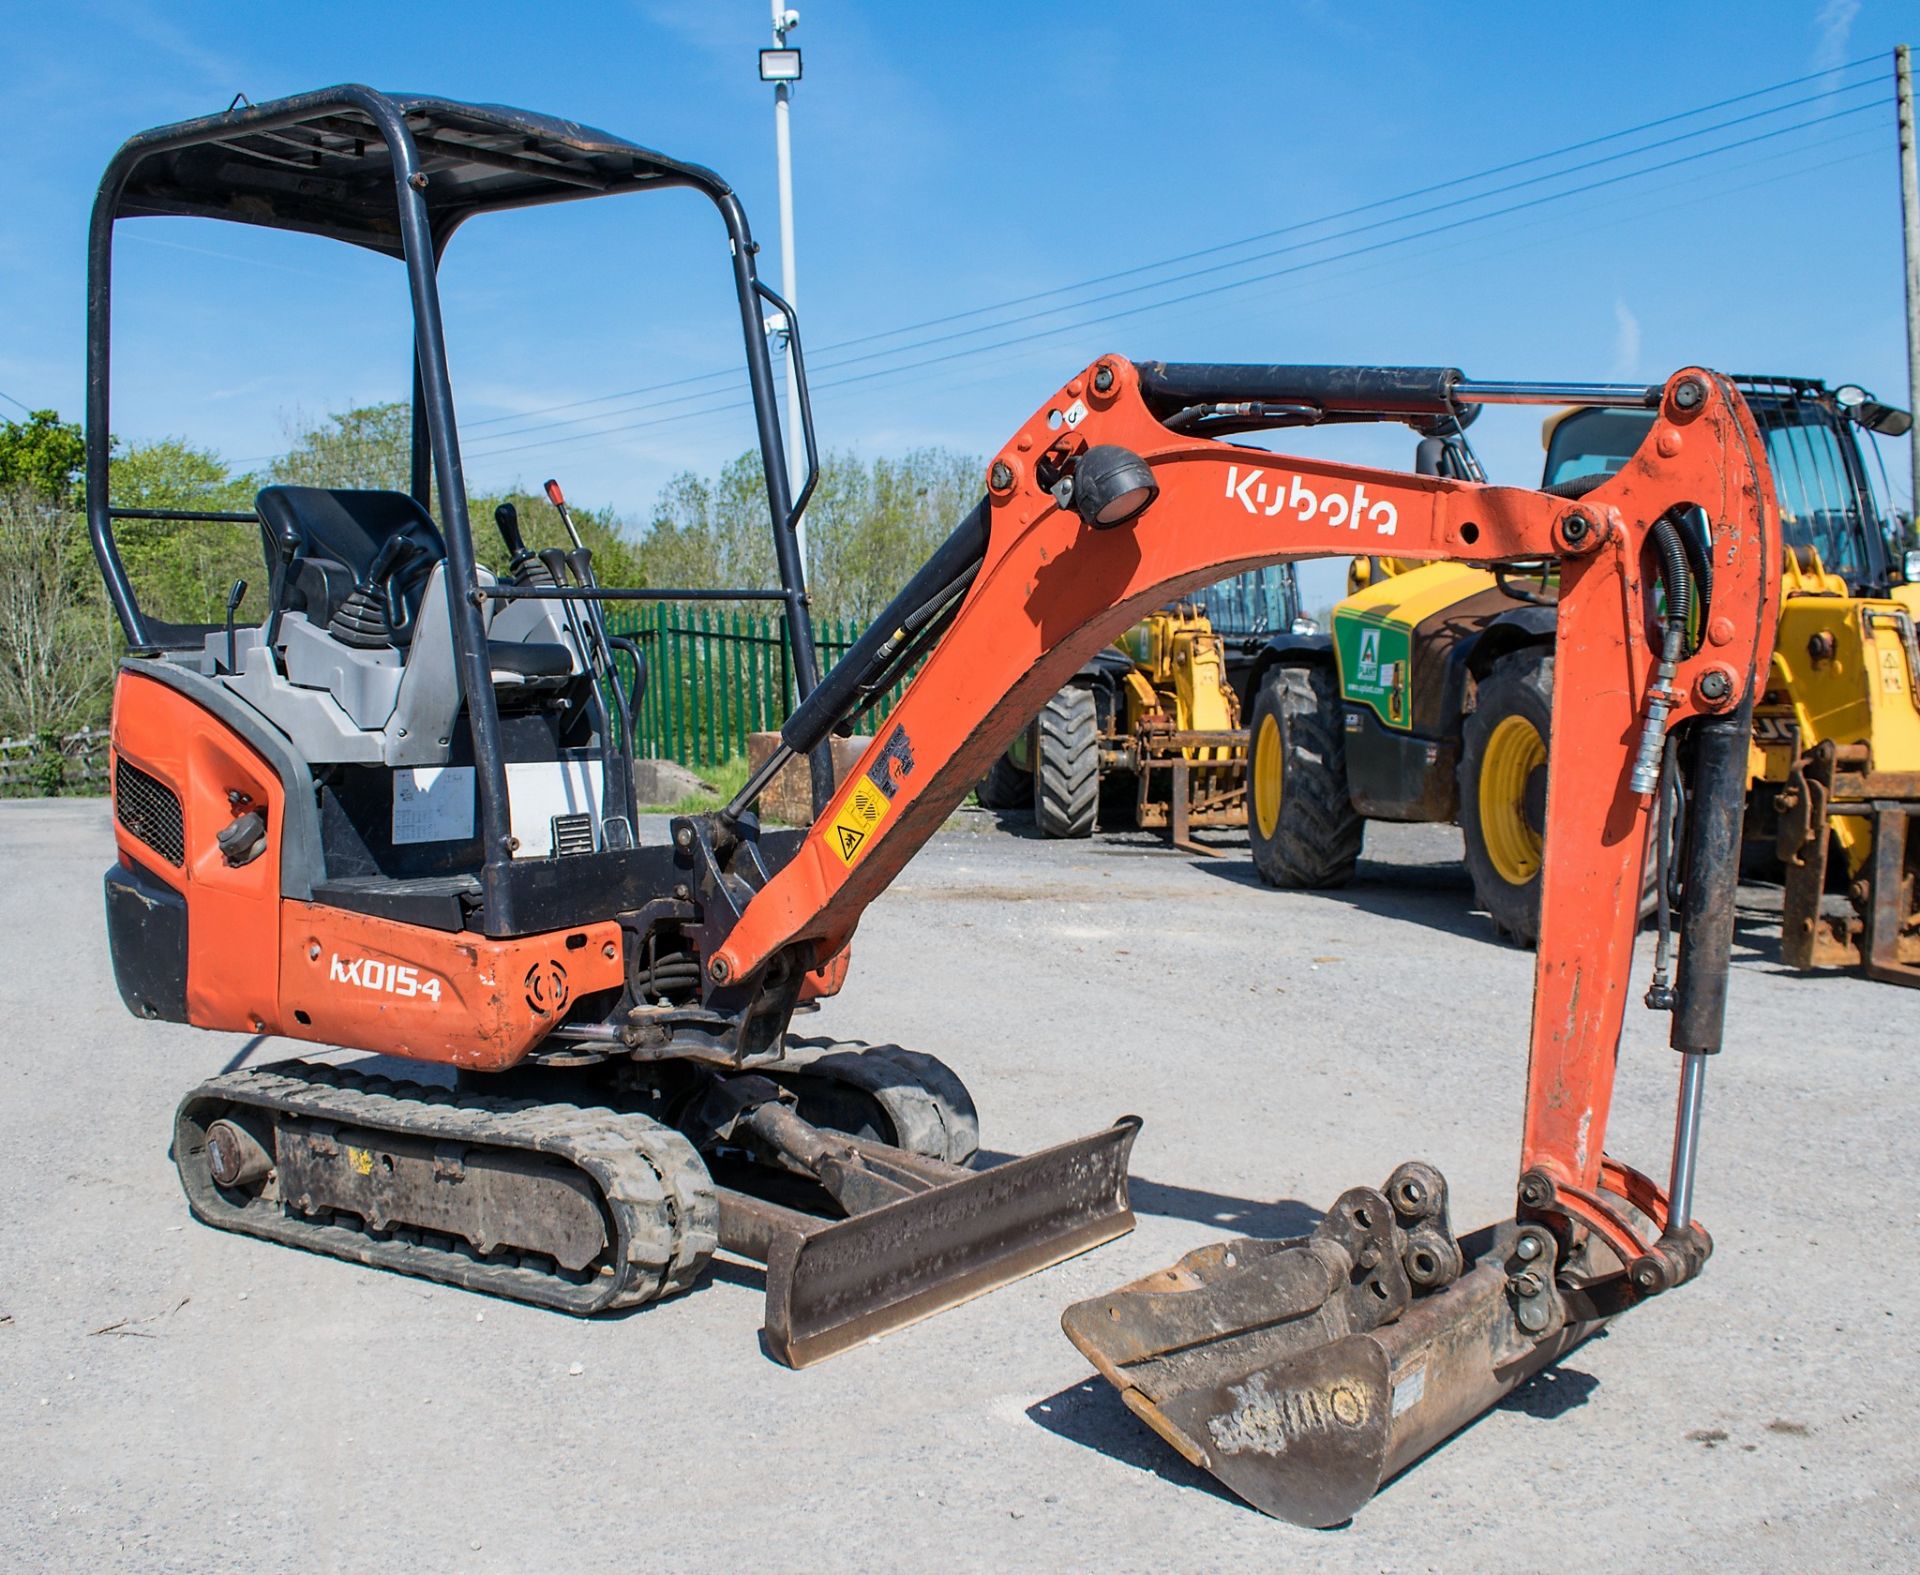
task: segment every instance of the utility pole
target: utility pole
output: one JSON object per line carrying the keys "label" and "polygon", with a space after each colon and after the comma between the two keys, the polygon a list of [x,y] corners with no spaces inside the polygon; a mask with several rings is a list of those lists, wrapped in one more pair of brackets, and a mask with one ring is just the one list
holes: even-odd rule
{"label": "utility pole", "polygon": [[[774,48],[760,51],[761,80],[774,83],[776,145],[780,230],[782,295],[797,314],[797,295],[791,159],[790,104],[792,85],[801,78],[801,51],[787,45],[787,34],[799,25],[799,12],[787,8],[783,0],[770,0]],[[786,356],[788,407],[786,451],[790,487],[796,497],[805,477],[805,451],[798,368],[791,350],[792,324],[781,333]],[[796,521],[797,544],[803,568],[806,560],[805,516]]]}
{"label": "utility pole", "polygon": [[[1920,408],[1920,179],[1916,175],[1916,136],[1910,50],[1904,43],[1894,50],[1901,193],[1902,199],[1909,372],[1908,409]],[[1920,435],[1909,432],[1912,535],[1920,530]]]}

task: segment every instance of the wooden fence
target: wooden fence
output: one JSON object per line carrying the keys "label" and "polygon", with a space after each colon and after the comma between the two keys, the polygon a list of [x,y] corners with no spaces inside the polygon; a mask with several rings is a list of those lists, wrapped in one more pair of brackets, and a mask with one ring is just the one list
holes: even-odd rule
{"label": "wooden fence", "polygon": [[64,735],[51,734],[15,739],[0,739],[0,797],[46,796],[54,794],[91,794],[105,791],[107,776],[108,730],[103,727],[89,727]]}

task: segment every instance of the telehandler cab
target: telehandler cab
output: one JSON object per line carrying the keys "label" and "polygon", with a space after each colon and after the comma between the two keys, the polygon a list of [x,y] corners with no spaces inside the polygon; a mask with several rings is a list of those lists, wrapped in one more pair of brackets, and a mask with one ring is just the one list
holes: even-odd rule
{"label": "telehandler cab", "polygon": [[[1469,383],[1448,369],[1137,364],[1109,355],[1071,376],[992,458],[983,499],[784,723],[781,745],[721,812],[676,818],[663,846],[629,846],[595,763],[592,606],[620,596],[559,564],[545,583],[497,580],[476,570],[434,291],[434,261],[450,230],[483,207],[675,184],[711,197],[728,229],[788,611],[806,629],[750,240],[736,200],[716,176],[577,125],[512,111],[340,88],[146,134],[114,159],[95,213],[89,394],[90,528],[132,651],[119,676],[113,729],[117,862],[107,876],[109,936],[121,992],[136,1013],[455,1065],[458,1094],[297,1062],[215,1077],[185,1097],[174,1150],[193,1211],[210,1224],[584,1313],[690,1286],[717,1245],[767,1260],[771,1350],[802,1363],[1111,1237],[1127,1227],[1126,1158],[1137,1123],[976,1172],[971,1105],[946,1069],[890,1048],[787,1061],[789,1017],[805,980],[839,961],[863,913],[978,782],[1012,729],[1145,611],[1230,573],[1339,551],[1488,563],[1561,559],[1560,675],[1526,1111],[1513,1216],[1456,1238],[1440,1171],[1417,1161],[1342,1197],[1310,1238],[1226,1243],[1066,1314],[1067,1333],[1152,1427],[1256,1506],[1307,1524],[1337,1523],[1401,1468],[1622,1310],[1694,1277],[1711,1249],[1691,1207],[1706,1062],[1721,1047],[1746,737],[1777,614],[1779,525],[1758,433],[1731,383],[1697,368],[1668,380],[1650,437],[1622,471],[1582,499],[1296,458],[1219,439],[1301,421],[1425,419],[1480,397],[1552,399],[1552,390]],[[192,211],[319,230],[400,256],[413,291],[418,355],[414,493],[262,494],[259,513],[276,591],[267,621],[247,631],[163,629],[144,620],[114,551],[107,459],[106,278],[117,216]],[[1675,1133],[1664,1187],[1605,1152],[1650,810],[1668,773],[1688,783],[1684,928],[1670,1039],[1681,1057]],[[815,823],[802,834],[762,832],[754,800],[796,756],[814,760]],[[838,789],[819,747],[918,661],[914,682]],[[1703,613],[1697,627],[1655,611],[1654,586]],[[580,807],[559,801],[563,770],[597,782]]]}

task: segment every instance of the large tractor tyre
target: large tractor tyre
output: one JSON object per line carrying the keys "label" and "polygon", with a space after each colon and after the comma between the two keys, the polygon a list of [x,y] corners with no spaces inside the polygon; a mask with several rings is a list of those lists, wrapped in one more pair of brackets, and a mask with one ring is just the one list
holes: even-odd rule
{"label": "large tractor tyre", "polygon": [[1089,689],[1071,685],[1055,694],[1041,710],[1034,725],[1032,800],[1039,833],[1048,838],[1086,838],[1095,828],[1099,795],[1099,735],[1095,697]]}
{"label": "large tractor tyre", "polygon": [[1342,886],[1351,880],[1362,846],[1365,818],[1354,809],[1348,790],[1342,708],[1334,674],[1325,667],[1278,666],[1267,670],[1256,690],[1250,715],[1249,835],[1255,869],[1265,882],[1276,887],[1315,889]]}
{"label": "large tractor tyre", "polygon": [[975,790],[981,807],[991,810],[1009,810],[1025,806],[1031,799],[1033,788],[1031,770],[1017,763],[1010,753],[1002,752]]}
{"label": "large tractor tyre", "polygon": [[1554,658],[1548,649],[1527,649],[1500,658],[1479,686],[1476,708],[1465,720],[1458,782],[1465,860],[1479,904],[1488,911],[1499,934],[1526,948],[1538,942]]}

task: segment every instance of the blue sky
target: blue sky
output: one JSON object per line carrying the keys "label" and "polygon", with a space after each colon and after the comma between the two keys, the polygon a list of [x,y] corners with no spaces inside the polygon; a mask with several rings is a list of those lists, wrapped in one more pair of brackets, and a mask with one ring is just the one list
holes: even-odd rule
{"label": "blue sky", "polygon": [[[1144,358],[1455,364],[1476,376],[1657,379],[1683,362],[1849,379],[1906,402],[1890,53],[1913,9],[1869,0],[1642,7],[1107,3],[952,7],[800,0],[806,73],[794,105],[799,285],[822,442],[875,454],[935,443],[985,455],[1075,368],[1108,349]],[[283,6],[93,0],[30,8],[15,2],[9,27],[12,103],[29,151],[0,165],[0,394],[77,417],[83,380],[84,234],[94,183],[118,142],[145,127],[346,79],[559,112],[717,168],[742,192],[770,280],[779,281],[770,91],[755,76],[768,22],[763,0],[536,7],[477,4]],[[695,196],[665,194],[498,217],[462,232],[444,284],[468,466],[483,485],[560,474],[573,495],[642,516],[662,481],[679,468],[711,470],[751,441],[735,379],[741,354],[718,222]],[[312,240],[183,221],[138,221],[120,232],[114,429],[129,439],[184,436],[243,464],[277,453],[301,418],[404,393],[407,324],[398,266]],[[1312,221],[1817,73],[1771,95],[1329,223]],[[1475,432],[1497,478],[1532,479],[1539,461],[1537,417],[1486,419]],[[1411,441],[1399,430],[1343,440],[1357,456],[1404,463]],[[1902,503],[1906,457],[1888,447]]]}

